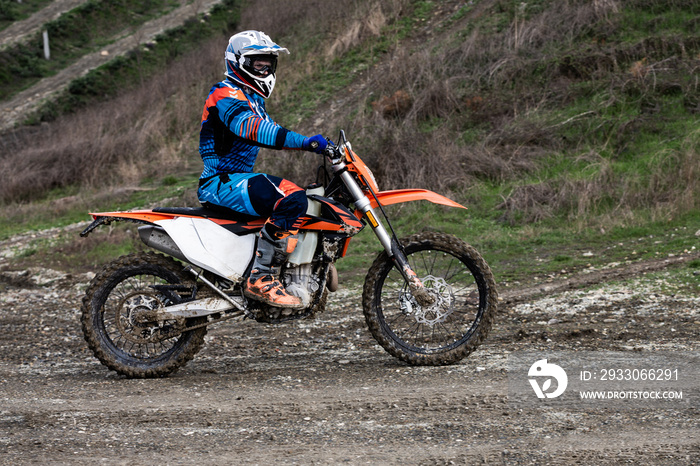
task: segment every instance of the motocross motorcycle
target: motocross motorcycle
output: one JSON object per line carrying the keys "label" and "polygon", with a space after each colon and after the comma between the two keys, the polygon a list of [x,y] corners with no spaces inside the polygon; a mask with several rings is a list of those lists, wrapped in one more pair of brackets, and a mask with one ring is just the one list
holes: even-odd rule
{"label": "motocross motorcycle", "polygon": [[488,335],[497,307],[497,292],[490,267],[473,247],[451,235],[433,232],[418,233],[399,240],[383,207],[409,201],[424,200],[446,206],[465,208],[459,204],[434,192],[418,189],[380,191],[371,171],[354,151],[341,130],[338,145],[329,142],[317,174],[317,181],[306,189],[309,205],[298,234],[298,244],[281,269],[280,278],[287,291],[303,300],[303,309],[278,308],[246,298],[242,292],[253,261],[258,235],[266,218],[243,218],[235,212],[186,207],[114,212],[91,213],[94,220],[80,235],[85,237],[98,227],[116,221],[139,222],[138,232],[142,242],[165,255],[147,251],[120,257],[105,267],[90,283],[83,298],[81,320],[84,337],[96,357],[109,368],[128,377],[161,377],[172,373],[190,361],[201,348],[209,325],[236,318],[276,324],[294,319],[313,317],[325,309],[327,295],[338,289],[338,275],[333,263],[346,255],[351,238],[369,224],[383,248],[366,275],[362,297],[363,314],[372,336],[389,354],[411,365],[448,365],[459,361],[475,350]]}

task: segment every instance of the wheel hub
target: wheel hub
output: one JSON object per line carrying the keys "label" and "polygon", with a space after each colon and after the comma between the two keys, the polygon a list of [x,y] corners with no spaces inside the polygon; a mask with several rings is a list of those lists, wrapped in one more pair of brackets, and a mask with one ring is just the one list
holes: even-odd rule
{"label": "wheel hub", "polygon": [[161,314],[159,310],[165,306],[158,292],[136,291],[124,297],[116,308],[116,322],[122,336],[132,342],[140,344],[147,343],[154,343],[171,337],[182,326],[176,321],[163,321],[158,319]]}

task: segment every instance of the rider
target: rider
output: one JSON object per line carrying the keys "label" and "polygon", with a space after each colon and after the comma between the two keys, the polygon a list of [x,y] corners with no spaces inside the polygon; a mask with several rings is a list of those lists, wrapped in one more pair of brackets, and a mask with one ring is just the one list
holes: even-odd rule
{"label": "rider", "polygon": [[260,233],[254,262],[244,290],[245,295],[273,306],[295,308],[302,307],[301,299],[288,293],[279,281],[280,267],[296,246],[296,238],[292,238],[300,226],[299,218],[307,211],[307,200],[305,191],[289,180],[263,173],[253,173],[253,167],[260,147],[275,149],[298,149],[322,153],[328,142],[322,135],[306,137],[276,124],[265,111],[265,99],[270,96],[275,84],[275,74],[279,52],[290,52],[273,42],[269,36],[261,32],[252,30],[238,33],[230,38],[225,54],[226,79],[216,84],[211,88],[203,110],[200,134],[199,151],[205,165],[199,181],[198,197],[204,207],[223,208],[256,217],[266,217],[267,221]]}

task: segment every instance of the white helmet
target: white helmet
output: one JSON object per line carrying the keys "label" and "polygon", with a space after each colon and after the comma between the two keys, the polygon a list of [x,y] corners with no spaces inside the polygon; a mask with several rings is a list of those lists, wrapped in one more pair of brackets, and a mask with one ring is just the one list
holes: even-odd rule
{"label": "white helmet", "polygon": [[[262,32],[250,30],[235,34],[229,40],[225,55],[226,76],[248,87],[266,99],[270,96],[275,84],[275,74],[277,63],[277,58],[280,52],[285,52],[289,54],[288,50],[274,43],[269,36]],[[256,60],[265,64],[256,66]]]}

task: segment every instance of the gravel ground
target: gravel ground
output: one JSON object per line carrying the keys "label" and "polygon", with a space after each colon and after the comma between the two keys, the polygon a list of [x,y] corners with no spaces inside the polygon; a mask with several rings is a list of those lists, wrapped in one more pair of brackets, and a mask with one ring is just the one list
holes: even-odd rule
{"label": "gravel ground", "polygon": [[673,274],[666,277],[664,271],[605,286],[561,290],[553,294],[507,291],[492,332],[483,346],[460,364],[443,367],[411,367],[396,361],[375,344],[365,327],[358,290],[342,288],[331,297],[327,311],[317,318],[272,326],[249,321],[224,323],[211,328],[202,351],[185,368],[167,379],[129,380],[110,372],[91,355],[82,338],[79,323],[79,301],[91,274],[71,275],[46,269],[15,271],[0,263],[0,407],[0,463],[5,464],[211,464],[643,464],[698,464],[700,458],[698,398],[660,406],[595,405],[563,407],[540,404],[515,404],[509,399],[508,360],[514,353],[565,351],[626,352],[632,356],[660,351],[682,358],[699,350],[700,298],[674,293]]}

